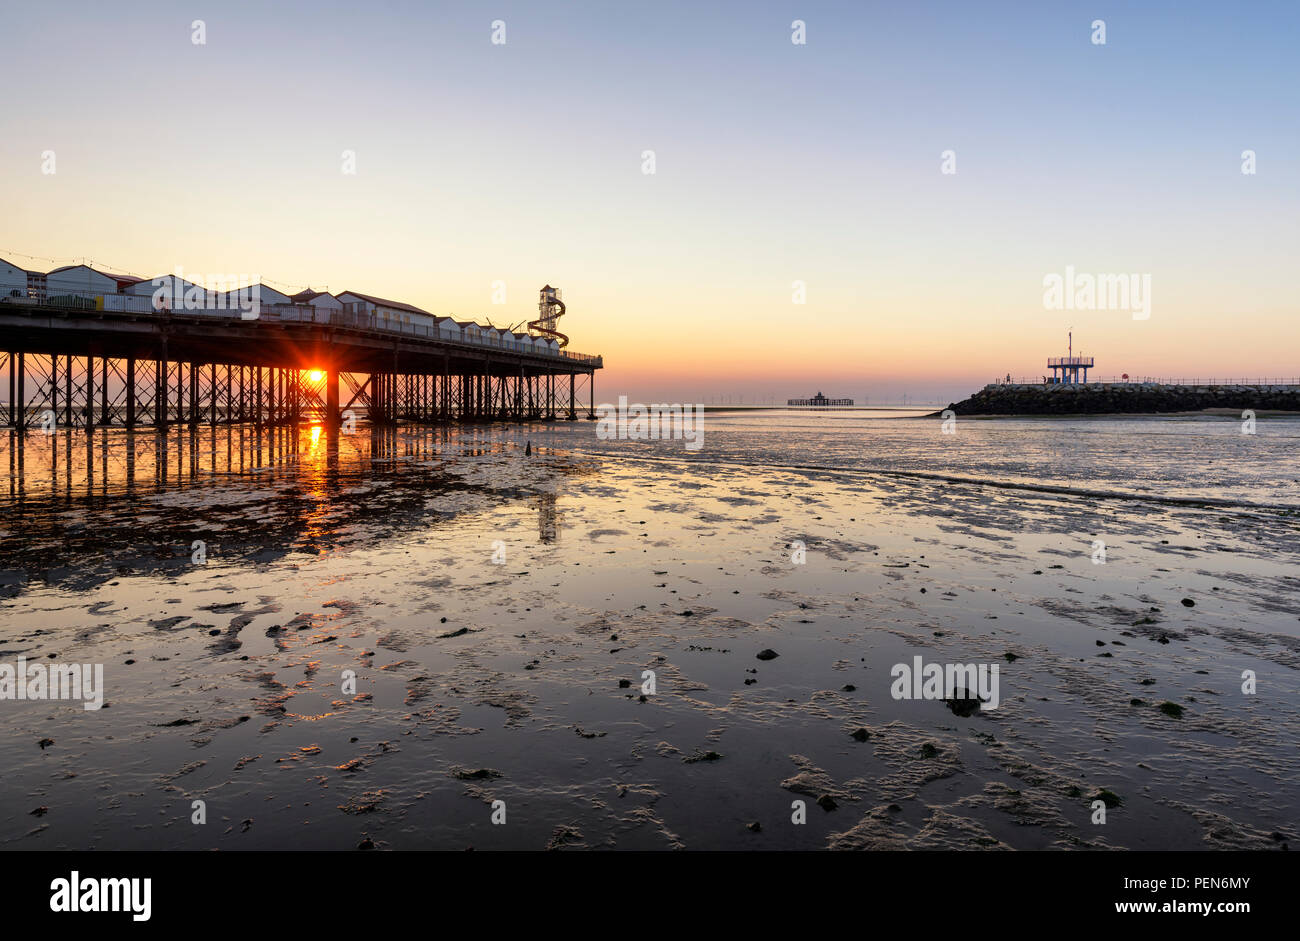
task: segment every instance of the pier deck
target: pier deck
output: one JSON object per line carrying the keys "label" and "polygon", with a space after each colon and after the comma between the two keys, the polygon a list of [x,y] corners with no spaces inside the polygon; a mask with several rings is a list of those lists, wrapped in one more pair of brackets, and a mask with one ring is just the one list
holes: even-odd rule
{"label": "pier deck", "polygon": [[517,421],[594,416],[594,372],[603,366],[602,357],[564,351],[544,352],[503,340],[451,341],[417,324],[388,329],[365,323],[349,312],[301,310],[275,304],[262,309],[256,319],[241,319],[239,310],[113,311],[84,307],[75,299],[68,305],[0,302],[0,373],[6,377],[8,395],[0,417],[9,427],[122,425],[126,426],[239,422],[282,424],[314,419],[337,423],[359,416],[381,424],[399,421]]}

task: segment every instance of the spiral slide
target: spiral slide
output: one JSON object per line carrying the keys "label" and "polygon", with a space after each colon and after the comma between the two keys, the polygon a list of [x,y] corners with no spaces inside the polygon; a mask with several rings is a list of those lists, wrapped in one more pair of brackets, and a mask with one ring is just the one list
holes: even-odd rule
{"label": "spiral slide", "polygon": [[559,348],[565,348],[570,340],[567,336],[556,329],[558,320],[565,312],[565,307],[558,289],[546,285],[540,291],[538,319],[528,323],[528,330],[534,334],[557,340]]}

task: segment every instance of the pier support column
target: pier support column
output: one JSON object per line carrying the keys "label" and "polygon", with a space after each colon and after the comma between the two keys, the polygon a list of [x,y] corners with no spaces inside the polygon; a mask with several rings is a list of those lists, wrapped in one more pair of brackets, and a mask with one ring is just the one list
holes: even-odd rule
{"label": "pier support column", "polygon": [[109,376],[109,361],[108,357],[103,357],[101,361],[101,384],[100,388],[101,396],[101,425],[107,426],[111,424],[111,412],[108,388]]}
{"label": "pier support column", "polygon": [[444,353],[442,360],[442,386],[441,409],[442,419],[445,423],[450,417],[450,406],[451,388],[449,366],[449,357]]}
{"label": "pier support column", "polygon": [[25,430],[27,423],[26,394],[25,383],[25,353],[17,353],[16,400],[17,409],[15,420],[15,427],[20,430]]}
{"label": "pier support column", "polygon": [[252,415],[255,426],[260,429],[262,422],[262,393],[263,385],[262,366],[251,368],[251,387],[250,391],[252,402]]}
{"label": "pier support column", "polygon": [[74,426],[75,422],[73,396],[73,371],[76,359],[70,355],[66,357],[65,380],[65,388],[66,392],[64,405],[65,419],[65,426],[70,429]]}
{"label": "pier support column", "polygon": [[126,368],[126,410],[125,423],[128,428],[134,427],[136,423],[136,416],[135,412],[136,400],[135,374],[136,360],[128,357]]}
{"label": "pier support column", "polygon": [[[85,428],[89,431],[93,430],[95,423],[95,394],[96,390],[95,377],[95,364],[93,356],[87,356],[86,363],[84,398],[85,404],[82,412]],[[88,463],[87,468],[89,473],[92,466]]]}
{"label": "pier support column", "polygon": [[338,369],[330,368],[326,374],[326,423],[329,428],[338,427],[340,420],[339,375]]}
{"label": "pier support column", "polygon": [[165,428],[168,422],[168,412],[167,381],[168,365],[165,347],[155,364],[153,414],[153,423],[156,427]]}
{"label": "pier support column", "polygon": [[54,420],[57,424],[59,407],[58,402],[59,387],[58,378],[58,363],[59,357],[56,355],[51,355],[50,360],[50,410]]}

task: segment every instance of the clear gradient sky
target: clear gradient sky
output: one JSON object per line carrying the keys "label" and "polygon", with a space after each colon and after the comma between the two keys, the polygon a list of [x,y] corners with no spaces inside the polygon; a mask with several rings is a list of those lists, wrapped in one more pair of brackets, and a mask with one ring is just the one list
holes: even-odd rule
{"label": "clear gradient sky", "polygon": [[[564,288],[571,349],[605,354],[597,399],[669,400],[826,394],[939,400],[958,399],[998,374],[1042,375],[1045,356],[1062,354],[1067,326],[1103,376],[1300,376],[1300,55],[1300,3],[1278,2],[749,2],[719,3],[517,2],[467,3],[9,2],[3,4],[5,96],[0,116],[0,257],[33,269],[82,259],[149,278],[182,265],[188,273],[259,274],[273,284],[375,293],[439,312],[512,324],[534,313],[543,282]],[[1136,322],[1127,311],[1045,311],[1042,278],[1065,271],[1151,274],[1151,319]],[[792,20],[807,22],[807,45],[791,44]],[[1241,151],[1256,151],[1257,174],[1241,174]],[[191,20],[206,21],[206,45],[191,43]],[[490,303],[495,280],[507,282],[507,305]],[[942,151],[956,151],[956,174],[940,173]],[[1106,45],[1093,45],[1091,22],[1106,20]],[[505,20],[506,44],[492,45],[490,23]],[[356,175],[341,173],[343,150],[356,151]],[[792,304],[793,281],[806,282],[807,304]],[[656,173],[642,173],[642,151],[655,150]],[[42,152],[55,151],[56,173],[42,174]]]}

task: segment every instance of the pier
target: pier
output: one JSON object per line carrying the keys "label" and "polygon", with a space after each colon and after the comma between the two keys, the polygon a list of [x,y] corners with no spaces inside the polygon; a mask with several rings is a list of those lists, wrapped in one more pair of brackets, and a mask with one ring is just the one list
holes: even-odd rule
{"label": "pier", "polygon": [[594,372],[604,366],[601,357],[573,352],[502,329],[469,325],[451,335],[436,324],[374,318],[354,309],[324,309],[303,304],[264,304],[252,319],[237,310],[167,310],[146,297],[65,295],[35,299],[11,297],[0,302],[0,372],[9,392],[0,419],[10,428],[120,426],[124,427],[245,423],[280,426],[318,420],[332,427],[362,416],[374,424],[594,419]]}
{"label": "pier", "polygon": [[815,408],[834,407],[853,406],[855,401],[851,398],[829,398],[819,391],[811,398],[793,398],[786,400],[789,407],[810,407]]}

